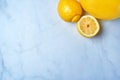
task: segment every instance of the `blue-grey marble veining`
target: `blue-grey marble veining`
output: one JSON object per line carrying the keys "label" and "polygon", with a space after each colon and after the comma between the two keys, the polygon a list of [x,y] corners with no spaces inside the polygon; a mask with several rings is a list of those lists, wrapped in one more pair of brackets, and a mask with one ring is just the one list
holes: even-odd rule
{"label": "blue-grey marble veining", "polygon": [[0,80],[120,80],[120,19],[112,21],[101,21],[101,32],[97,37],[90,39],[85,38],[80,35],[77,31],[75,27],[75,23],[67,23],[60,19],[60,18],[57,13],[57,6],[58,0],[0,0]]}

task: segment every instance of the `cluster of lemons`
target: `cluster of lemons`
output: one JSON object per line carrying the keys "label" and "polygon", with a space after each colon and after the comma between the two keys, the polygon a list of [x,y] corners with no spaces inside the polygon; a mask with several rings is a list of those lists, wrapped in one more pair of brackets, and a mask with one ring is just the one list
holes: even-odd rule
{"label": "cluster of lemons", "polygon": [[[111,20],[115,19],[120,18],[120,0],[79,0],[81,1],[73,0],[60,0],[58,4],[58,11],[59,15],[64,21],[69,22],[77,22],[77,25],[76,26],[79,33],[85,37],[86,37],[90,38],[95,36],[95,35],[99,33],[100,29],[99,23],[98,22],[96,18],[103,20]],[[83,15],[83,10],[84,10],[90,14],[91,15]]]}

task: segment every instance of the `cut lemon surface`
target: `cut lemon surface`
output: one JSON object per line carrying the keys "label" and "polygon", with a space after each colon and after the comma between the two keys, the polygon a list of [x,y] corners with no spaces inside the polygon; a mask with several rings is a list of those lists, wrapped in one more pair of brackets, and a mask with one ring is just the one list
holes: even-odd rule
{"label": "cut lemon surface", "polygon": [[99,30],[100,32],[100,27],[98,22],[94,17],[89,15],[84,15],[86,16],[80,17],[82,18],[78,21],[76,26],[79,33],[83,36],[89,38],[93,37],[98,34]]}

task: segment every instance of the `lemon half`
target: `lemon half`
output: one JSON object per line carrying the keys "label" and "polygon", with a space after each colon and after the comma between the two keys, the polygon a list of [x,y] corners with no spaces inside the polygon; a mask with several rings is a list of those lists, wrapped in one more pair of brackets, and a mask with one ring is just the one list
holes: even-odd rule
{"label": "lemon half", "polygon": [[100,30],[100,26],[98,22],[93,16],[89,15],[84,15],[86,16],[80,17],[82,18],[78,21],[76,26],[79,33],[83,36],[89,38],[93,37],[98,34],[98,33]]}

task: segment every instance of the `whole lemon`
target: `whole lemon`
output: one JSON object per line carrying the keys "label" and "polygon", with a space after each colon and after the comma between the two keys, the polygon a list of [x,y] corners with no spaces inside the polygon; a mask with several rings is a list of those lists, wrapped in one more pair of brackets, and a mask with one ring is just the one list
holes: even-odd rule
{"label": "whole lemon", "polygon": [[110,20],[118,18],[120,18],[120,0],[80,0],[82,6],[86,12],[87,12],[93,16],[99,19],[106,20]]}
{"label": "whole lemon", "polygon": [[59,15],[64,21],[71,22],[77,22],[80,18],[82,14],[82,9],[80,3],[76,0],[60,0],[58,4],[58,11]]}

